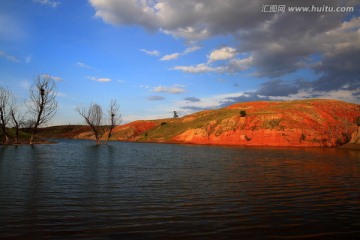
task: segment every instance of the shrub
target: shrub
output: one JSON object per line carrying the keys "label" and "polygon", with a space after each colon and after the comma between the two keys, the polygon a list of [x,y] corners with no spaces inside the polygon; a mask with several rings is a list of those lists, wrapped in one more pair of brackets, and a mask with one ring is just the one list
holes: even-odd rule
{"label": "shrub", "polygon": [[[280,122],[283,120],[281,119],[273,119],[265,121],[263,125],[264,125],[265,128],[270,129],[274,129],[280,127]],[[283,127],[282,130],[284,129]]]}
{"label": "shrub", "polygon": [[304,141],[306,139],[306,135],[303,133],[302,132],[300,139],[300,141]]}
{"label": "shrub", "polygon": [[240,116],[243,117],[245,117],[247,115],[245,110],[241,110],[240,112]]}
{"label": "shrub", "polygon": [[167,125],[166,124],[166,122],[161,122],[161,126]]}

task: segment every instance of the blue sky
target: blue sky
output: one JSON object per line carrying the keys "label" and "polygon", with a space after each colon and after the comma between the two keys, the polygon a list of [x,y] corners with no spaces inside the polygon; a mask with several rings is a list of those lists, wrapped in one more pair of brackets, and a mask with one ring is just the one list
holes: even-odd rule
{"label": "blue sky", "polygon": [[29,94],[29,87],[38,74],[47,74],[52,76],[57,85],[59,110],[51,124],[83,123],[74,109],[77,105],[88,105],[95,102],[106,108],[111,99],[118,99],[124,123],[139,119],[154,119],[171,117],[174,110],[181,116],[197,111],[222,107],[241,101],[305,99],[310,98],[329,98],[360,103],[360,25],[359,8],[356,1],[292,1],[291,6],[331,6],[354,7],[353,11],[343,12],[300,13],[288,12],[261,12],[263,5],[281,5],[290,6],[287,0],[256,0],[250,2],[246,0],[100,0],[6,0],[0,2],[0,85],[11,90],[16,97],[19,105],[23,105]]}

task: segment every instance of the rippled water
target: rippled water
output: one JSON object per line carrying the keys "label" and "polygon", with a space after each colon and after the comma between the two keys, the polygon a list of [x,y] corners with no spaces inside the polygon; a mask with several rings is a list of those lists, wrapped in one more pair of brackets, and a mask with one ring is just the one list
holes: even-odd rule
{"label": "rippled water", "polygon": [[360,239],[360,151],[333,149],[259,148],[221,147],[111,142],[109,146],[95,146],[92,141],[70,140],[60,140],[60,144],[31,146],[0,146],[0,238],[79,238],[156,239],[160,238],[227,239],[305,239]]}

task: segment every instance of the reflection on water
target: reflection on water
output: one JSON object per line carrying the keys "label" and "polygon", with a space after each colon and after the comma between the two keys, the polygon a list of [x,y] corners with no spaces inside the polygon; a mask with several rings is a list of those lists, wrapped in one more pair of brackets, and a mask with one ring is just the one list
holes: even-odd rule
{"label": "reflection on water", "polygon": [[158,144],[141,144],[113,142],[106,146],[95,146],[89,141],[61,140],[59,144],[32,146],[0,146],[0,237],[35,238],[170,238],[209,238],[224,239],[233,238],[256,239],[302,238],[317,239],[360,238],[360,152],[335,149],[257,148],[218,147]]}

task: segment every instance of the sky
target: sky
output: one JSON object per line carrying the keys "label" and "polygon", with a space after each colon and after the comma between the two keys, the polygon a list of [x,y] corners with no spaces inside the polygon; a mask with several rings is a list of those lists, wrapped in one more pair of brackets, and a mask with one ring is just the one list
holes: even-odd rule
{"label": "sky", "polygon": [[[105,0],[1,0],[0,5],[0,86],[7,88],[16,96],[18,105],[23,106],[29,97],[29,89],[37,75],[48,74],[56,82],[59,111],[49,125],[70,124],[80,124],[84,122],[75,110],[76,106],[85,106],[96,103],[106,109],[112,99],[116,99],[120,106],[123,123],[143,119],[155,119],[172,117],[175,110],[180,117],[198,111],[223,107],[239,102],[317,98],[335,99],[360,104],[360,7],[358,1],[328,0],[299,1],[295,0]],[[310,8],[311,12],[301,9],[295,13],[291,7]]]}

